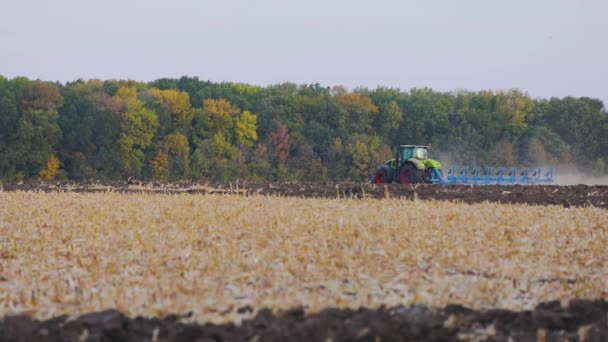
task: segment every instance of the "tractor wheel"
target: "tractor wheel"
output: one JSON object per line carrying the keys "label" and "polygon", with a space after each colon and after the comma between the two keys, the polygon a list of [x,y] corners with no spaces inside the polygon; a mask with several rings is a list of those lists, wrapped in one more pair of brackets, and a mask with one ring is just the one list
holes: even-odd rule
{"label": "tractor wheel", "polygon": [[377,184],[391,183],[392,181],[392,177],[390,168],[388,166],[384,165],[378,169],[374,175],[374,178],[372,179],[372,183]]}
{"label": "tractor wheel", "polygon": [[413,184],[420,183],[424,182],[424,175],[422,171],[417,169],[413,164],[407,163],[400,168],[399,177],[398,181],[403,184]]}

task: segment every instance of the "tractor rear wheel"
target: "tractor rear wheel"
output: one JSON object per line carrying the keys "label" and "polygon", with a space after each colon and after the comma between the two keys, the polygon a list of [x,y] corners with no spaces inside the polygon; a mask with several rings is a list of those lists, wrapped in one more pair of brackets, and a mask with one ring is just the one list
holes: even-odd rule
{"label": "tractor rear wheel", "polygon": [[391,183],[392,181],[392,177],[390,168],[388,166],[384,165],[378,169],[374,175],[374,178],[372,179],[372,183],[377,184]]}
{"label": "tractor rear wheel", "polygon": [[417,169],[413,164],[409,163],[403,165],[400,170],[398,181],[403,184],[411,184],[422,183],[424,180],[424,175],[422,171]]}

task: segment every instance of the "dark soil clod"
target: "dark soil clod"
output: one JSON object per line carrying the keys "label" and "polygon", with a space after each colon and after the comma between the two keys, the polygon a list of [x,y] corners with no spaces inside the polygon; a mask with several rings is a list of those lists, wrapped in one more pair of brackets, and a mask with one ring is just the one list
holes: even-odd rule
{"label": "dark soil clod", "polygon": [[[132,319],[114,310],[87,314],[68,321],[65,316],[45,321],[33,320],[26,316],[6,316],[0,323],[0,341],[178,341],[328,341],[434,341],[482,340],[503,341],[537,341],[540,333],[548,341],[569,340],[608,341],[608,326],[605,321],[608,314],[608,303],[603,300],[572,300],[566,308],[556,301],[539,304],[534,310],[518,312],[498,309],[476,311],[457,305],[448,305],[444,309],[436,310],[421,306],[350,310],[327,309],[315,314],[307,315],[303,308],[294,308],[275,315],[268,309],[261,309],[252,319],[243,321],[239,326],[229,323],[220,325],[183,323],[178,319],[186,315],[170,315],[163,319],[137,317]],[[242,311],[254,310],[246,305]]]}

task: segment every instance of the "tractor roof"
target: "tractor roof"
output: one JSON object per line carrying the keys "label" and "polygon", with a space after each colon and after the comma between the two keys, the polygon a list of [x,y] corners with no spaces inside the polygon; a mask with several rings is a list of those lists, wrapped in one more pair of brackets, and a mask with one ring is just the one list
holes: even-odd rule
{"label": "tractor roof", "polygon": [[400,147],[409,148],[428,148],[428,145],[400,145]]}

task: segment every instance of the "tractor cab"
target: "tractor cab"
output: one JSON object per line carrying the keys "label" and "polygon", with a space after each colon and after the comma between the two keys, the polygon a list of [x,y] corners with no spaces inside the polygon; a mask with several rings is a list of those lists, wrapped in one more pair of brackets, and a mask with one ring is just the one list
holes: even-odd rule
{"label": "tractor cab", "polygon": [[428,146],[416,145],[401,145],[398,152],[397,159],[401,161],[410,160],[408,159],[414,158],[424,160],[427,158],[427,150]]}

